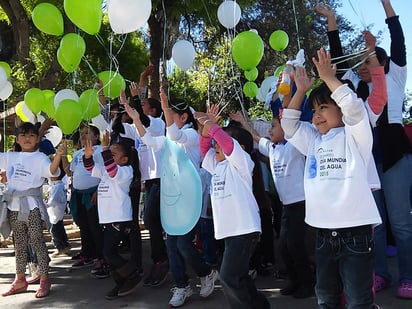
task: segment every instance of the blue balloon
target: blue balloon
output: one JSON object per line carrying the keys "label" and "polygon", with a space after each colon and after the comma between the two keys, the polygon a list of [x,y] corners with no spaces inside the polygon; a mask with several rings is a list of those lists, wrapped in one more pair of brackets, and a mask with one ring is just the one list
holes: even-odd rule
{"label": "blue balloon", "polygon": [[166,138],[162,151],[161,162],[160,210],[160,213],[162,226],[166,233],[172,235],[184,235],[191,231],[197,223],[200,217],[202,206],[202,189],[201,180],[197,170],[191,161],[184,152],[180,149],[176,143]]}

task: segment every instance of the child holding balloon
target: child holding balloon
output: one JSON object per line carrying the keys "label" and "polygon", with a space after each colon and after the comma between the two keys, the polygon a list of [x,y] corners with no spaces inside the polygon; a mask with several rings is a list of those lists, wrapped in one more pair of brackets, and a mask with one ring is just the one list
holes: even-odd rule
{"label": "child holding balloon", "polygon": [[[185,272],[185,262],[190,265],[201,279],[200,297],[207,297],[214,291],[214,285],[219,273],[204,262],[194,245],[193,240],[196,234],[196,227],[184,235],[173,235],[167,234],[166,242],[168,250],[169,263],[172,274],[176,283],[176,287],[172,289],[173,295],[169,302],[169,306],[174,307],[178,307],[183,305],[186,299],[192,295],[193,291],[188,282],[188,278]],[[197,131],[197,124],[187,102],[180,100],[173,100],[169,103],[167,96],[163,88],[160,93],[162,108],[164,112],[167,129],[167,136],[181,148],[193,164],[198,171],[201,159],[199,149],[199,139]],[[133,120],[137,130],[143,141],[147,145],[156,149],[161,149],[166,141],[166,136],[152,137],[142,124],[140,118],[139,113],[127,104],[124,105],[127,112]]]}
{"label": "child holding balloon", "polygon": [[202,167],[212,174],[211,195],[212,209],[215,232],[215,238],[224,240],[225,246],[220,273],[220,281],[223,286],[225,294],[231,308],[270,308],[270,305],[264,295],[258,292],[251,277],[248,275],[250,259],[259,240],[261,232],[261,225],[258,205],[253,193],[253,177],[254,166],[259,163],[252,159],[253,141],[251,134],[241,127],[234,127],[230,129],[229,134],[216,124],[216,113],[210,108],[208,113],[195,113],[196,119],[203,127],[200,143],[201,152],[204,157]]}

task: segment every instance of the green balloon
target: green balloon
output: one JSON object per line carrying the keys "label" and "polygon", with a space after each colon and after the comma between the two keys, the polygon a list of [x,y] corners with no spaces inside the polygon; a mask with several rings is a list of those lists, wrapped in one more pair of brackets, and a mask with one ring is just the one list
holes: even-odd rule
{"label": "green balloon", "polygon": [[54,101],[55,93],[51,90],[43,90],[43,94],[45,98],[44,105],[43,103],[42,109],[47,115],[49,118],[53,118],[54,119],[55,110]]}
{"label": "green balloon", "polygon": [[24,96],[24,100],[27,106],[34,114],[38,114],[41,110],[45,100],[44,94],[43,94],[42,90],[41,90],[37,88],[29,88],[31,89],[27,90]]}
{"label": "green balloon", "polygon": [[244,71],[244,75],[247,80],[250,81],[255,81],[258,76],[258,72],[259,73],[257,68],[256,67],[248,71]]}
{"label": "green balloon", "polygon": [[98,78],[102,81],[103,85],[103,92],[105,96],[105,97],[109,97],[111,100],[120,96],[122,90],[125,90],[126,86],[125,80],[124,79],[119,73],[111,71],[104,71],[100,73],[98,73]]}
{"label": "green balloon", "polygon": [[274,76],[279,77],[283,70],[285,66],[285,64],[282,65],[276,68],[275,73],[274,71]]}
{"label": "green balloon", "polygon": [[253,98],[257,96],[258,92],[258,86],[253,82],[249,81],[245,83],[243,87],[243,91],[246,96],[250,98]]}
{"label": "green balloon", "polygon": [[95,35],[99,32],[102,21],[102,0],[64,0],[64,9],[69,19],[79,28],[87,33],[91,35]]}
{"label": "green balloon", "polygon": [[234,60],[238,65],[241,68],[246,71],[250,70],[256,67],[259,63],[262,58],[264,50],[264,45],[262,40],[258,34],[252,31],[245,31],[240,33],[233,39],[232,44],[232,55]]}
{"label": "green balloon", "polygon": [[269,43],[272,49],[276,50],[277,51],[283,51],[288,46],[289,40],[288,36],[286,32],[282,30],[275,30],[271,35],[269,39]]}
{"label": "green balloon", "polygon": [[99,97],[98,91],[95,89],[91,89],[84,91],[79,98],[79,103],[83,112],[83,114],[82,119],[87,120],[89,120],[99,115],[100,114]]}
{"label": "green balloon", "polygon": [[60,42],[60,46],[57,51],[57,58],[59,63],[66,72],[70,73],[75,71],[79,65],[84,54],[86,49],[86,45],[83,38],[77,34],[73,33],[69,33],[62,38]]}
{"label": "green balloon", "polygon": [[66,99],[61,101],[55,112],[54,117],[58,125],[64,134],[70,134],[79,127],[82,119],[82,109],[79,103],[70,99]]}
{"label": "green balloon", "polygon": [[64,30],[63,16],[57,7],[49,3],[45,2],[37,5],[33,10],[32,15],[32,19],[35,26],[41,31],[47,34],[55,35],[59,36],[63,34]]}
{"label": "green balloon", "polygon": [[0,68],[1,66],[4,70],[6,74],[7,78],[9,78],[11,74],[11,69],[10,65],[6,62],[2,61],[0,61]]}

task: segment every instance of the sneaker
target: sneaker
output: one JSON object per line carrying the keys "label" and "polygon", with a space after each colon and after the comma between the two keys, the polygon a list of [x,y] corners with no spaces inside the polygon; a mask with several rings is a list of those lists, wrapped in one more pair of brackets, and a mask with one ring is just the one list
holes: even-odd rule
{"label": "sneaker", "polygon": [[401,282],[401,283],[397,290],[396,296],[400,298],[403,298],[412,299],[412,282]]}
{"label": "sneaker", "polygon": [[139,271],[136,271],[136,272],[130,275],[122,285],[118,292],[118,296],[125,296],[130,294],[134,292],[140,286],[142,282],[142,278],[139,274]]}
{"label": "sneaker", "polygon": [[250,276],[252,280],[255,280],[256,279],[258,274],[256,269],[251,269],[248,271],[248,275]]}
{"label": "sneaker", "polygon": [[93,264],[94,266],[94,260],[90,258],[87,258],[83,256],[81,256],[79,260],[72,265],[72,268],[77,269],[79,269],[92,266]]}
{"label": "sneaker", "polygon": [[55,258],[61,255],[68,255],[71,249],[70,245],[66,247],[61,249],[56,249],[51,255],[52,258]]}
{"label": "sneaker", "polygon": [[154,264],[152,268],[149,277],[144,281],[145,285],[154,287],[159,286],[166,280],[168,272],[169,272],[169,264],[167,260],[165,261]]}
{"label": "sneaker", "polygon": [[377,292],[378,292],[389,287],[389,282],[384,278],[380,276],[375,274],[374,279],[374,291]]}
{"label": "sneaker", "polygon": [[169,302],[169,306],[173,308],[179,307],[183,305],[186,299],[186,298],[190,297],[193,293],[193,291],[190,286],[191,285],[189,285],[184,288],[181,288],[175,287],[170,290],[173,294],[173,295]]}
{"label": "sneaker", "polygon": [[200,293],[199,291],[200,296],[205,298],[209,296],[213,291],[214,290],[215,282],[218,278],[218,274],[219,275],[217,270],[212,269],[211,273],[208,275],[200,278],[201,282],[201,286]]}
{"label": "sneaker", "polygon": [[257,269],[258,275],[264,276],[268,276],[272,274],[273,274],[273,264],[269,262],[265,263],[260,264],[262,265],[258,265]]}
{"label": "sneaker", "polygon": [[82,256],[82,252],[80,252],[72,256],[71,260],[80,260],[80,259],[83,255]]}
{"label": "sneaker", "polygon": [[29,263],[28,265],[30,276],[26,280],[28,284],[32,284],[35,283],[40,280],[40,275],[39,270],[37,264],[33,263]]}
{"label": "sneaker", "polygon": [[107,300],[111,300],[115,299],[119,297],[118,293],[120,289],[120,286],[118,285],[117,284],[114,288],[107,293],[106,293],[105,297]]}
{"label": "sneaker", "polygon": [[105,264],[104,266],[99,269],[98,269],[92,274],[95,278],[100,279],[104,279],[109,277],[110,276],[108,268]]}
{"label": "sneaker", "polygon": [[101,270],[105,264],[104,260],[102,259],[96,259],[95,262],[95,266],[90,272],[92,275]]}

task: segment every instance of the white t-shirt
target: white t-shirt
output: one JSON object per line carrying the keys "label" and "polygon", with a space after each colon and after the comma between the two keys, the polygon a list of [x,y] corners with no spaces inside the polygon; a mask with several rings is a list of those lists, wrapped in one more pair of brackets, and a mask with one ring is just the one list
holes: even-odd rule
{"label": "white t-shirt", "polygon": [[[73,173],[72,180],[73,189],[74,188],[78,190],[83,190],[88,189],[94,187],[98,185],[100,180],[97,178],[92,176],[90,172],[85,169],[83,163],[84,147],[74,153],[72,157],[72,161],[70,163],[70,169]],[[93,156],[94,162],[103,162],[100,154],[102,152],[102,148],[99,144],[92,147],[95,149]]]}
{"label": "white t-shirt", "polygon": [[132,220],[132,211],[131,200],[129,195],[130,185],[133,178],[133,170],[130,165],[124,166],[117,166],[117,174],[113,177],[109,176],[106,171],[104,165],[95,162],[92,172],[92,176],[101,179],[98,188],[98,207],[99,223],[102,224],[117,222],[124,222]]}
{"label": "white t-shirt", "polygon": [[[138,152],[139,158],[139,166],[141,174],[141,180],[144,181],[146,180],[160,178],[160,164],[161,152],[160,150],[156,150],[144,143],[139,135],[137,130],[134,124],[123,123],[125,130],[125,134],[121,135],[135,140],[136,148]],[[150,126],[145,129],[149,132],[151,136],[165,136],[165,125],[164,121],[160,118],[156,118],[151,116],[147,116],[150,118]]]}
{"label": "white t-shirt", "polygon": [[362,101],[346,85],[339,87],[331,96],[342,110],[345,126],[331,129],[325,134],[320,134],[316,128],[310,124],[299,121],[300,111],[286,108],[283,113],[282,124],[287,140],[307,157],[305,167],[304,184],[306,200],[306,216],[305,220],[309,225],[320,228],[344,228],[371,224],[376,225],[381,223],[381,219],[371,191],[368,176],[368,168],[372,167],[369,163],[371,159],[372,135],[367,114]]}
{"label": "white t-shirt", "polygon": [[270,140],[262,137],[259,142],[259,151],[265,156],[269,157],[270,165],[274,182],[280,199],[284,205],[290,204],[305,200],[303,180],[304,176],[305,156],[298,151],[291,143],[279,144],[274,145]]}
{"label": "white t-shirt", "polygon": [[248,234],[254,232],[261,232],[261,224],[258,205],[254,197],[252,189],[252,175],[254,164],[249,155],[242,148],[236,140],[234,140],[234,148],[232,153],[223,161],[217,162],[215,156],[215,152],[213,148],[208,151],[201,166],[212,174],[211,193],[211,198],[215,235],[215,239],[221,239],[233,236]]}
{"label": "white t-shirt", "polygon": [[[37,151],[33,152],[12,152],[0,153],[0,169],[6,170],[8,187],[9,190],[24,191],[33,188],[37,188],[42,186],[46,178],[59,176],[60,171],[58,168],[54,176],[50,172],[50,167],[51,161],[44,153]],[[8,204],[8,209],[15,211],[19,211],[20,207],[20,202],[18,197],[13,197],[11,201]],[[39,206],[36,199],[29,197],[28,200],[31,210]]]}

